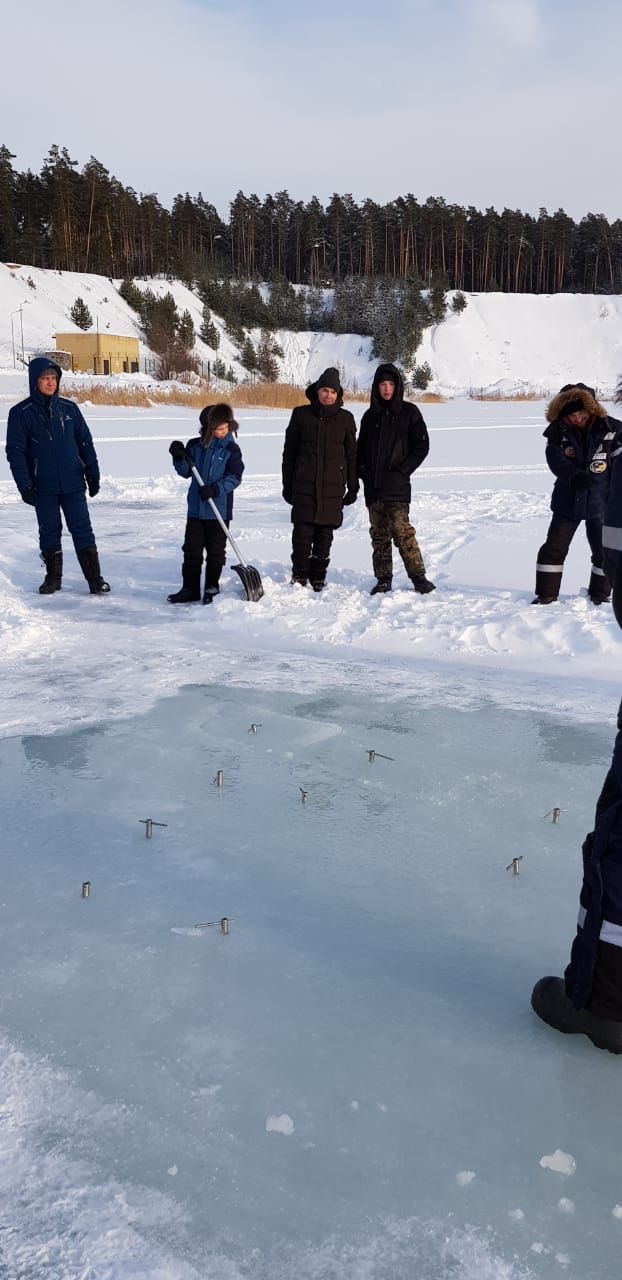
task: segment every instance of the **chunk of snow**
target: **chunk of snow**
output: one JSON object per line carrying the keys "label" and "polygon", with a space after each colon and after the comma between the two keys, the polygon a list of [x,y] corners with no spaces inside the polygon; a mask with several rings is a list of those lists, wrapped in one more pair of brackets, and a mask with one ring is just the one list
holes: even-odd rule
{"label": "chunk of snow", "polygon": [[266,1131],[279,1133],[285,1136],[291,1136],[294,1131],[294,1124],[292,1119],[288,1114],[284,1113],[280,1115],[271,1115],[267,1117],[266,1124]]}
{"label": "chunk of snow", "polygon": [[558,1207],[560,1211],[566,1214],[572,1214],[575,1210],[575,1204],[570,1198],[562,1197],[558,1202]]}
{"label": "chunk of snow", "polygon": [[561,1174],[567,1176],[572,1175],[576,1170],[576,1162],[573,1156],[558,1149],[550,1155],[546,1155],[541,1158],[539,1163],[541,1167]]}
{"label": "chunk of snow", "polygon": [[469,1185],[475,1179],[476,1175],[475,1171],[466,1170],[456,1173],[456,1182],[461,1186]]}

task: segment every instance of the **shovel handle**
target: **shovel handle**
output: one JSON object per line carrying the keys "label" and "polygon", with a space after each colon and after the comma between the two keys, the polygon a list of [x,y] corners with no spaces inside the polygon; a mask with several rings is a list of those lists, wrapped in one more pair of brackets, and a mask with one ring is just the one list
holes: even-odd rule
{"label": "shovel handle", "polygon": [[[208,502],[214,515],[239,559],[240,563],[244,568],[248,568],[247,562],[245,561],[235,540],[212,498],[208,498]],[[204,483],[203,479],[188,453],[186,453],[186,459],[191,469],[191,471],[200,488]]]}

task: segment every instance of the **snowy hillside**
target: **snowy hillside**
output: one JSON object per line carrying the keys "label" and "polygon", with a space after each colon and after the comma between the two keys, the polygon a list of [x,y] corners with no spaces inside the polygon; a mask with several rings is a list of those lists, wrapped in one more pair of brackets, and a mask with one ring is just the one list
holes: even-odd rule
{"label": "snowy hillside", "polygon": [[[621,296],[490,294],[469,294],[467,307],[460,315],[449,312],[443,323],[427,329],[417,356],[418,363],[428,361],[434,375],[430,388],[448,396],[468,394],[471,388],[508,395],[528,389],[546,395],[573,377],[595,384],[603,396],[612,395],[622,368],[622,300]],[[137,316],[118,293],[118,283],[92,274],[46,271],[26,266],[0,265],[0,371],[14,369],[14,356],[20,366],[22,324],[26,357],[37,349],[53,346],[55,332],[76,329],[69,316],[77,296],[83,298],[100,330],[142,337]],[[349,389],[365,389],[370,385],[375,363],[370,358],[372,340],[357,335],[276,330],[276,338],[284,354],[278,361],[280,380],[303,386],[330,363],[338,366]],[[189,310],[197,332],[202,322],[202,305],[196,294],[180,281],[152,279],[135,281],[140,288],[150,288],[158,295],[171,291],[179,311]],[[213,317],[221,337],[217,355],[242,379],[246,375],[237,358],[238,350],[218,316]],[[197,337],[196,354],[205,365],[217,354]],[[141,341],[141,361],[152,355]],[[260,332],[251,332],[256,345]]]}

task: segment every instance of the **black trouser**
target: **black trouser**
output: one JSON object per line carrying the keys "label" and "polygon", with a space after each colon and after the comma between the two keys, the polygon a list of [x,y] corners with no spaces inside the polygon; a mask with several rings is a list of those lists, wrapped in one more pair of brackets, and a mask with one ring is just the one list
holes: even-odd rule
{"label": "black trouser", "polygon": [[[570,521],[554,515],[550,525],[545,543],[540,549],[536,569],[536,595],[542,598],[557,599],[560,589],[564,562],[573,538],[581,521]],[[592,570],[588,589],[590,597],[597,601],[608,600],[610,592],[610,585],[603,569],[602,519],[585,519],[586,534],[591,551]]]}
{"label": "black trouser", "polygon": [[294,522],[292,533],[292,566],[294,579],[309,580],[313,583],[325,583],[334,531],[331,526],[308,523]]}
{"label": "black trouser", "polygon": [[188,516],[183,547],[184,557],[184,569],[191,574],[200,574],[202,566],[204,548],[206,555],[206,586],[218,586],[220,575],[226,559],[226,536],[216,519],[202,519]]}

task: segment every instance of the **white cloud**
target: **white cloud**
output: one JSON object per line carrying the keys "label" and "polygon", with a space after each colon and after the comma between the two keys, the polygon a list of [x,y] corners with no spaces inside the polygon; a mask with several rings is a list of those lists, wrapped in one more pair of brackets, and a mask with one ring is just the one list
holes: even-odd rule
{"label": "white cloud", "polygon": [[476,0],[473,15],[478,25],[491,35],[508,44],[511,48],[522,50],[533,48],[541,42],[544,34],[543,24],[538,0]]}

